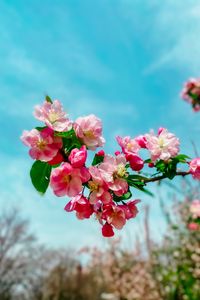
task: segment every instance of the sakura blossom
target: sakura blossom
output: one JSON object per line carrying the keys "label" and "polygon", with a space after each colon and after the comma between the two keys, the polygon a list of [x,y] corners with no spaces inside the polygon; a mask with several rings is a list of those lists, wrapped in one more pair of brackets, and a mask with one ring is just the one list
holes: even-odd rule
{"label": "sakura blossom", "polygon": [[102,177],[105,182],[107,182],[108,186],[117,196],[121,196],[127,192],[128,190],[128,184],[125,178],[128,176],[127,173],[126,166],[127,162],[125,157],[123,154],[117,155],[119,156],[114,157],[110,155],[105,155],[103,162],[98,167],[100,171]]}
{"label": "sakura blossom", "polygon": [[190,168],[189,171],[192,175],[193,178],[199,180],[200,180],[200,158],[196,158],[192,160],[189,164]]}
{"label": "sakura blossom", "polygon": [[105,204],[111,202],[112,200],[112,196],[108,190],[108,186],[106,182],[102,178],[100,170],[96,167],[92,167],[92,165],[89,169],[90,175],[91,175],[91,179],[88,183],[88,188],[89,186],[90,192],[89,199],[92,204],[96,203],[100,200]]}
{"label": "sakura blossom", "polygon": [[153,131],[148,134],[145,135],[146,140],[147,142],[146,146],[150,153],[152,162],[154,162],[160,159],[164,161],[168,161],[171,158],[175,157],[179,152],[179,147],[180,143],[178,138],[173,134],[168,131],[167,129],[163,128],[160,130],[158,135],[156,135]]}
{"label": "sakura blossom", "polygon": [[120,207],[115,204],[111,205],[109,205],[105,206],[103,213],[103,219],[105,219],[107,223],[112,225],[117,229],[122,229],[126,222],[126,216],[123,208]]}
{"label": "sakura blossom", "polygon": [[63,196],[67,196],[72,197],[78,195],[82,190],[82,183],[86,182],[89,180],[90,176],[88,171],[84,167],[81,169],[73,168],[72,165],[66,162],[57,168],[52,170],[51,176],[50,179],[50,185],[52,188],[55,195],[59,197]]}
{"label": "sakura blossom", "polygon": [[181,97],[186,101],[191,104],[194,111],[200,111],[200,78],[190,78],[185,84],[183,89],[181,93]]}
{"label": "sakura blossom", "polygon": [[116,139],[118,143],[122,149],[122,151],[124,154],[131,153],[138,153],[138,152],[140,149],[141,148],[139,144],[135,139],[131,139],[130,136],[123,137],[117,136]]}
{"label": "sakura blossom", "polygon": [[91,114],[91,115],[83,117],[79,117],[75,122],[74,125],[74,129],[76,133],[76,134],[87,147],[87,148],[91,150],[95,150],[98,147],[102,147],[105,142],[105,140],[102,135],[102,123],[100,119],[95,116],[96,115]]}
{"label": "sakura blossom", "polygon": [[93,209],[91,204],[89,203],[88,199],[81,194],[72,198],[70,202],[64,207],[65,211],[70,212],[75,210],[76,211],[76,215],[78,219],[81,219],[90,218],[90,217],[93,213]]}
{"label": "sakura blossom", "polygon": [[27,146],[30,147],[29,153],[32,158],[38,160],[44,161],[46,162],[50,161],[55,158],[55,157],[58,153],[59,149],[63,148],[62,147],[62,139],[58,137],[53,137],[53,132],[50,128],[46,128],[41,131],[37,130],[38,129],[33,129],[29,131],[25,130],[22,135],[21,138],[22,142]]}
{"label": "sakura blossom", "polygon": [[128,202],[125,204],[119,205],[119,207],[123,209],[125,214],[126,219],[128,220],[132,218],[135,218],[138,212],[138,209],[136,205],[137,204],[141,201],[138,199],[135,200],[132,200]]}
{"label": "sakura blossom", "polygon": [[43,122],[50,128],[56,131],[60,132],[69,131],[72,127],[72,123],[68,118],[63,110],[63,108],[59,100],[54,100],[53,103],[46,101],[42,104],[44,105],[37,105],[35,108],[34,114],[35,118]]}

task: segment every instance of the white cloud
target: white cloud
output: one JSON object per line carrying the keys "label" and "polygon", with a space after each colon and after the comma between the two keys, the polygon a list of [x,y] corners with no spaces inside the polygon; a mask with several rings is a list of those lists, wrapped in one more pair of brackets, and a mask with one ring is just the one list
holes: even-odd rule
{"label": "white cloud", "polygon": [[182,1],[166,1],[161,4],[155,15],[153,22],[151,37],[157,52],[159,53],[158,57],[144,72],[145,74],[149,74],[164,67],[165,68],[183,70],[196,76],[199,72],[200,66],[200,62],[199,58],[200,54],[200,41],[199,37],[200,27],[200,21],[199,17],[200,13],[200,7],[198,1],[187,1],[187,3]]}

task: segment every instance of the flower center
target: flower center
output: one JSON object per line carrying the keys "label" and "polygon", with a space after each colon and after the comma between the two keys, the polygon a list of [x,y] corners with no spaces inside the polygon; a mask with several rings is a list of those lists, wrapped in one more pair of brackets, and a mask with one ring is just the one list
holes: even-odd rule
{"label": "flower center", "polygon": [[94,133],[90,130],[84,132],[85,137],[90,138],[94,138]]}
{"label": "flower center", "polygon": [[132,148],[132,144],[130,143],[127,144],[127,149],[130,151]]}
{"label": "flower center", "polygon": [[127,175],[126,169],[124,164],[119,164],[117,167],[117,176],[119,177],[123,177]]}
{"label": "flower center", "polygon": [[164,146],[165,142],[163,138],[159,138],[158,143],[160,147],[160,148],[164,148]]}
{"label": "flower center", "polygon": [[44,140],[40,140],[39,142],[38,140],[37,146],[40,150],[44,150],[47,144]]}
{"label": "flower center", "polygon": [[99,185],[93,181],[89,181],[88,184],[91,191],[97,191],[99,189]]}
{"label": "flower center", "polygon": [[69,175],[64,175],[62,179],[62,182],[65,183],[69,183],[69,182],[71,178],[71,176]]}
{"label": "flower center", "polygon": [[48,117],[50,122],[53,123],[57,121],[59,117],[58,115],[59,114],[54,111],[52,111],[50,112]]}

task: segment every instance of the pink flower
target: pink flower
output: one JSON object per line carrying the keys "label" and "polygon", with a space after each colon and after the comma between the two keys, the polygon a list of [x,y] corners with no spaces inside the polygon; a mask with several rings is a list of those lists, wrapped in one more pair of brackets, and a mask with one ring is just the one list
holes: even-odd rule
{"label": "pink flower", "polygon": [[181,97],[192,105],[194,111],[200,111],[200,78],[191,78],[185,83],[183,91],[181,93]]}
{"label": "pink flower", "polygon": [[126,203],[127,204],[120,205],[118,206],[124,210],[125,216],[127,220],[133,218],[135,218],[138,212],[138,210],[136,206],[136,204],[140,202],[140,200],[136,199],[138,200],[132,200]]}
{"label": "pink flower", "polygon": [[128,175],[127,176],[126,165],[126,160],[125,156],[122,154],[115,157],[113,157],[109,155],[105,155],[103,162],[99,165],[98,169],[99,169],[104,182],[106,182],[108,186],[117,196],[121,196],[127,192],[128,190],[128,185],[126,179],[125,179]]}
{"label": "pink flower", "polygon": [[45,101],[43,105],[42,106],[38,105],[35,107],[34,116],[39,120],[43,122],[50,128],[56,131],[61,132],[68,131],[72,128],[72,124],[70,120],[67,118],[66,114],[63,110],[61,103],[57,100],[56,100],[52,103]]}
{"label": "pink flower", "polygon": [[71,164],[74,168],[79,168],[83,166],[84,166],[85,163],[87,158],[87,152],[86,147],[84,144],[80,149],[76,148],[72,150],[69,156],[69,160]]}
{"label": "pink flower", "polygon": [[90,115],[85,117],[80,117],[75,121],[74,125],[74,129],[78,138],[80,138],[82,142],[86,145],[88,149],[93,150],[94,150],[98,147],[104,146],[103,145],[105,141],[103,137],[102,136],[102,124],[101,120],[94,115]]}
{"label": "pink flower", "polygon": [[163,128],[160,132],[160,134],[156,135],[152,132],[150,134],[146,134],[145,136],[147,141],[147,148],[151,154],[151,158],[152,162],[154,162],[159,159],[166,161],[167,161],[171,158],[176,156],[178,154],[179,150],[179,139],[173,134],[169,132],[168,131],[168,130]]}
{"label": "pink flower", "polygon": [[92,180],[89,181],[88,184],[90,191],[90,195],[89,197],[90,203],[94,204],[98,202],[100,200],[105,204],[106,204],[112,201],[112,197],[108,190],[108,186],[107,185],[104,181],[98,168],[96,167],[91,166],[89,169],[89,171],[92,177]]}
{"label": "pink flower", "polygon": [[78,195],[72,198],[72,200],[66,205],[64,209],[68,212],[70,212],[74,210],[76,211],[76,215],[78,219],[81,219],[90,218],[90,217],[93,213],[92,205],[89,203],[88,199],[81,194],[82,195]]}
{"label": "pink flower", "polygon": [[191,205],[190,206],[190,211],[192,215],[193,218],[197,218],[200,217],[200,200],[193,200]]}
{"label": "pink flower", "polygon": [[34,159],[48,162],[49,161],[50,161],[56,156],[58,152],[62,147],[62,139],[58,137],[53,137],[53,132],[50,128],[46,128],[41,131],[35,130],[37,129],[33,129],[30,131],[24,131],[21,137],[22,142],[27,146],[31,148],[29,151],[30,156]]}
{"label": "pink flower", "polygon": [[192,175],[194,179],[200,180],[200,158],[196,158],[192,160],[189,165],[190,167],[189,171]]}
{"label": "pink flower", "polygon": [[121,208],[121,207],[114,204],[112,205],[108,205],[104,206],[104,208],[102,218],[106,220],[107,223],[112,225],[117,229],[122,229],[126,222],[126,218],[125,214],[124,209]]}
{"label": "pink flower", "polygon": [[72,197],[78,195],[82,190],[82,183],[89,181],[90,175],[86,168],[76,169],[78,168],[73,168],[70,164],[66,162],[57,168],[53,169],[51,173],[50,181],[50,185],[52,188],[55,195],[59,197],[64,196],[68,196]]}
{"label": "pink flower", "polygon": [[105,237],[110,237],[114,236],[114,233],[113,228],[110,224],[106,223],[105,223],[102,228],[102,235]]}
{"label": "pink flower", "polygon": [[130,163],[130,168],[131,166],[132,170],[136,171],[140,171],[144,166],[144,162],[139,156],[135,154],[130,153],[126,155],[126,158],[129,163]]}
{"label": "pink flower", "polygon": [[188,224],[188,228],[193,231],[197,231],[199,229],[199,225],[196,223],[192,222]]}
{"label": "pink flower", "polygon": [[138,143],[135,139],[131,139],[130,136],[123,137],[123,138],[119,136],[117,136],[116,139],[118,143],[122,149],[122,151],[124,154],[132,152],[130,153],[138,153],[138,152],[140,149],[141,148]]}

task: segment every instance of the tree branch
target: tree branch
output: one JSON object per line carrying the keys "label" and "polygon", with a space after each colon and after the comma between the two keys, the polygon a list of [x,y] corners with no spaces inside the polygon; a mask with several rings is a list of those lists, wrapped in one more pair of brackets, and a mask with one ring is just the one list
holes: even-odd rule
{"label": "tree branch", "polygon": [[[161,176],[157,176],[153,178],[149,178],[143,179],[143,182],[147,183],[152,182],[160,181],[160,180],[168,178],[166,175],[159,175]],[[174,176],[181,176],[183,177],[188,175],[190,174],[189,170],[188,172],[179,171],[181,172],[176,172],[176,175]]]}

